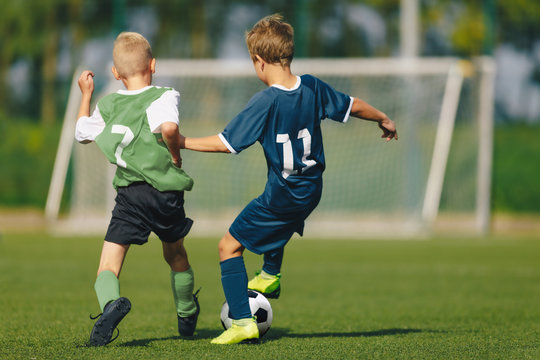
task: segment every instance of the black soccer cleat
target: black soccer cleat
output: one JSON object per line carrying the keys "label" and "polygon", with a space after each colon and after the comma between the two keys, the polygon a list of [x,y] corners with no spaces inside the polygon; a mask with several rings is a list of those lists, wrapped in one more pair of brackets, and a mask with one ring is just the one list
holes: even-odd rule
{"label": "black soccer cleat", "polygon": [[111,339],[115,328],[131,309],[131,303],[126,297],[121,297],[116,300],[106,305],[102,314],[98,315],[99,319],[95,323],[90,336],[90,346],[104,346],[116,339],[118,335],[115,338]]}
{"label": "black soccer cleat", "polygon": [[196,312],[192,315],[186,317],[182,317],[177,314],[178,320],[178,330],[180,335],[184,337],[190,337],[194,334],[196,327],[198,318],[200,311],[200,306],[198,300],[198,295],[200,288],[193,296],[194,301],[196,306]]}

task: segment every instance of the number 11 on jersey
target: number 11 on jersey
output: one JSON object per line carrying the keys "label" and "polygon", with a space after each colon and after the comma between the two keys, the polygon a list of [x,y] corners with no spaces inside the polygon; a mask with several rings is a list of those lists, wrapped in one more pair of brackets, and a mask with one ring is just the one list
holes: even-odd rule
{"label": "number 11 on jersey", "polygon": [[[276,141],[278,143],[283,143],[283,167],[282,174],[283,178],[287,179],[290,175],[294,175],[298,173],[298,171],[294,169],[294,160],[293,145],[288,134],[277,134]],[[308,129],[304,128],[298,132],[297,140],[302,140],[303,146],[303,155],[301,161],[304,165],[300,170],[301,173],[304,172],[316,164],[316,161],[312,160],[308,160],[307,158],[311,153],[311,135]]]}

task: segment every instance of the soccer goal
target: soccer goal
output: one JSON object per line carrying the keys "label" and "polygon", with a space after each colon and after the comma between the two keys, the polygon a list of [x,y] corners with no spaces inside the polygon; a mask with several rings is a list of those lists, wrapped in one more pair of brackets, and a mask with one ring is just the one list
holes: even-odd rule
{"label": "soccer goal", "polygon": [[[362,99],[387,113],[397,124],[399,140],[385,143],[376,124],[352,118],[345,125],[323,120],[323,134],[327,166],[322,201],[306,223],[305,235],[312,237],[403,237],[429,233],[441,218],[463,220],[473,231],[484,232],[489,228],[489,209],[494,65],[489,57],[466,62],[451,58],[372,59],[296,59],[291,68],[295,74],[309,73],[319,77],[340,91]],[[75,144],[73,135],[80,95],[77,85],[78,71],[72,85],[46,207],[46,214],[54,232],[104,233],[114,202],[115,192],[111,185],[114,169],[94,144]],[[158,60],[153,84],[173,87],[180,92],[180,130],[187,136],[203,136],[217,134],[242,109],[253,94],[265,87],[256,77],[250,61],[189,60]],[[266,163],[260,146],[255,145],[238,155],[182,152],[184,170],[196,180],[193,190],[186,193],[186,211],[195,221],[193,234],[208,235],[223,234],[239,211],[253,198],[263,192],[266,176]],[[103,71],[95,80],[104,79],[94,99],[120,88],[121,84]]]}

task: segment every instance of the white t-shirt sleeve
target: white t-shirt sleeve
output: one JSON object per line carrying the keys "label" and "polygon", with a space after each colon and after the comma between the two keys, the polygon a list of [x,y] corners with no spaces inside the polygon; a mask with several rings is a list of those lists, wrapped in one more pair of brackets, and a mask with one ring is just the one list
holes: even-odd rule
{"label": "white t-shirt sleeve", "polygon": [[75,132],[75,139],[79,142],[91,141],[95,141],[96,137],[102,132],[105,127],[105,123],[100,113],[98,105],[91,116],[85,116],[81,117],[77,120]]}
{"label": "white t-shirt sleeve", "polygon": [[165,122],[171,122],[179,124],[179,113],[178,108],[180,97],[179,91],[174,90],[168,90],[162,94],[162,96],[153,102],[148,108],[146,112],[150,129],[153,133],[157,133],[161,132],[161,125]]}
{"label": "white t-shirt sleeve", "polygon": [[354,99],[351,95],[350,99],[350,103],[346,114],[342,122],[345,123],[347,122],[350,116],[350,111],[351,113],[352,106],[354,102]]}

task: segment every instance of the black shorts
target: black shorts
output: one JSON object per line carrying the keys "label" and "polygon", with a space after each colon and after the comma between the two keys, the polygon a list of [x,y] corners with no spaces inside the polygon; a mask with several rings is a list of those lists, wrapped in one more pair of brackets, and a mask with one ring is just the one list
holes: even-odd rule
{"label": "black shorts", "polygon": [[115,200],[116,204],[112,212],[112,217],[105,237],[106,241],[121,244],[136,244],[141,245],[147,242],[150,232],[154,232],[163,242],[175,242],[188,234],[193,223],[191,219],[186,217],[184,209],[184,191],[169,191],[161,192],[144,182],[135,182],[126,187],[118,187]]}

